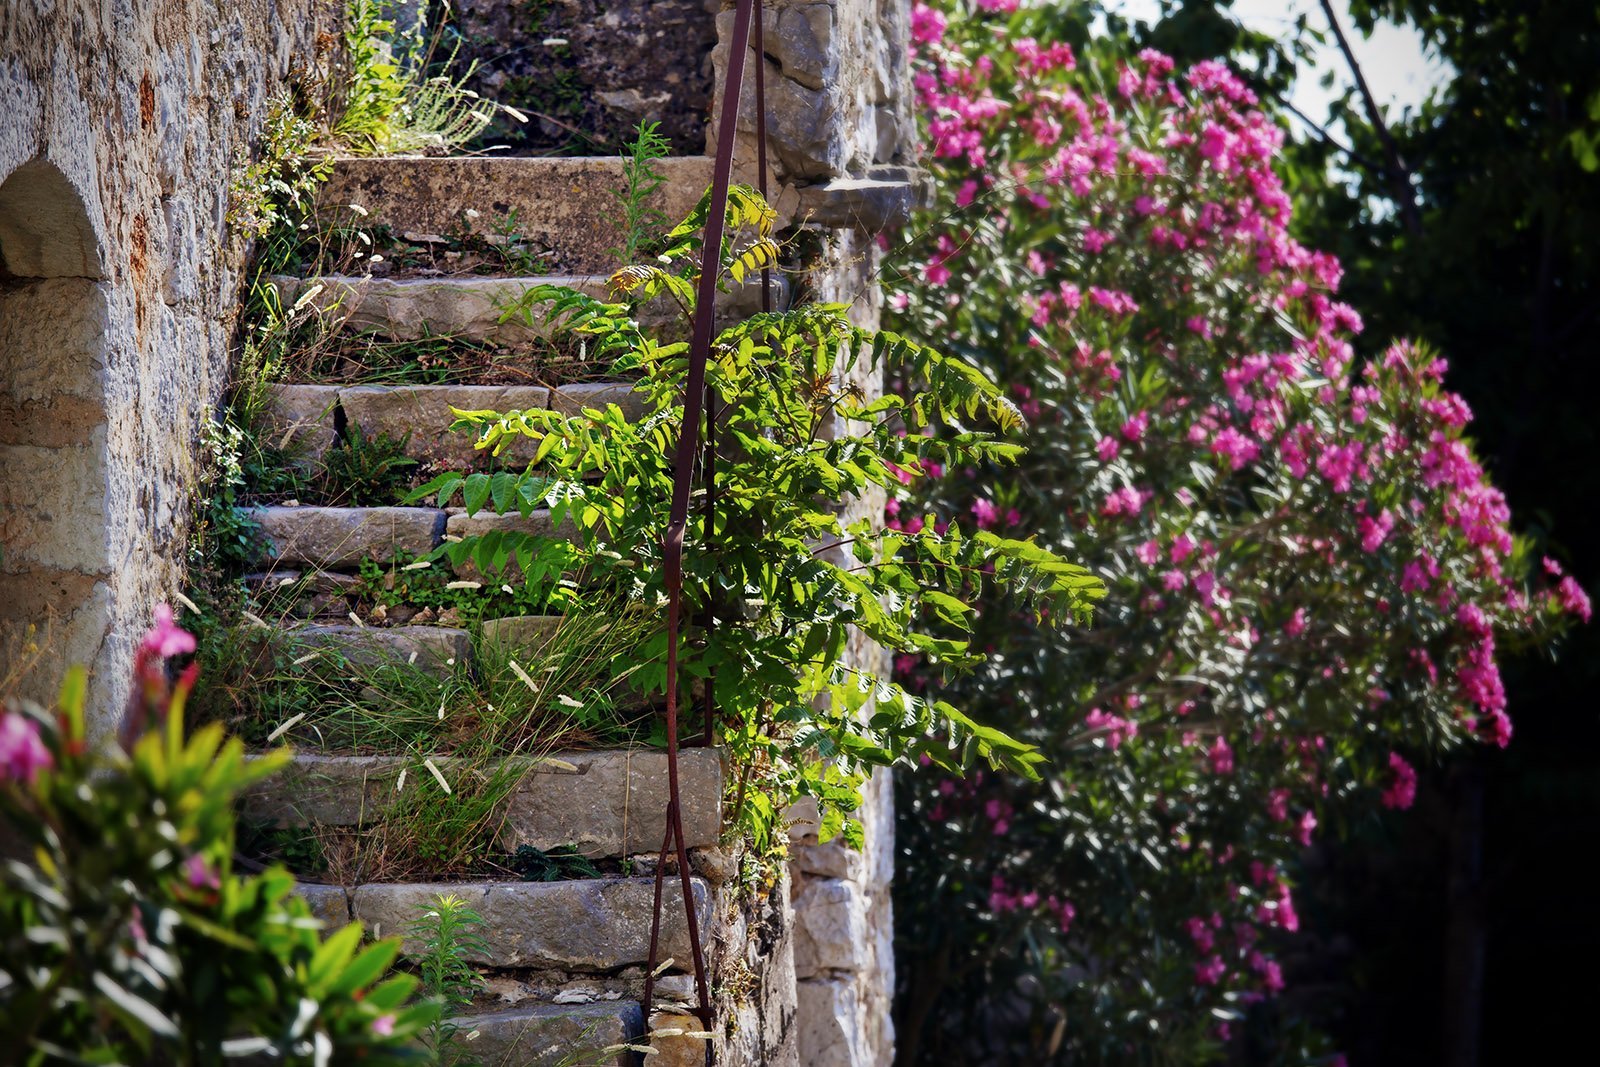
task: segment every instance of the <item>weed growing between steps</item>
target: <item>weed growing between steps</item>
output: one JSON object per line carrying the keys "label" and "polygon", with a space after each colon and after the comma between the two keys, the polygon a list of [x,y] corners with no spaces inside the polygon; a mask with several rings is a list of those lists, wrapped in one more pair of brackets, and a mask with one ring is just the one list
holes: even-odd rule
{"label": "weed growing between steps", "polygon": [[447,1053],[464,1053],[466,1043],[459,1026],[448,1014],[469,1007],[486,983],[468,961],[474,955],[480,958],[489,955],[489,947],[480,928],[485,925],[484,919],[457,894],[442,894],[422,910],[407,931],[408,938],[421,946],[421,952],[412,959],[424,993],[440,1001],[445,1006],[445,1014],[435,1021],[424,1040],[437,1057],[444,1059]]}
{"label": "weed growing between steps", "polygon": [[656,622],[640,613],[616,610],[595,602],[550,622],[543,636],[488,637],[481,623],[470,623],[471,659],[409,662],[360,649],[361,630],[347,625],[337,632],[357,647],[338,644],[325,628],[297,628],[291,616],[260,617],[240,602],[229,605],[203,600],[206,610],[189,616],[199,639],[198,657],[207,680],[198,685],[192,701],[197,716],[223,723],[234,733],[255,744],[281,741],[328,753],[393,755],[408,752],[460,758],[531,755],[550,750],[649,742],[658,732],[648,695],[634,679],[654,667],[645,657]]}
{"label": "weed growing between steps", "polygon": [[473,72],[471,64],[460,76],[451,72],[457,48],[443,49],[445,35],[442,23],[430,27],[427,0],[411,4],[378,0],[348,0],[344,37],[348,65],[340,73],[338,95],[344,104],[332,126],[333,135],[349,150],[373,154],[447,154],[473,141],[501,115],[521,123],[525,118],[516,110],[485,99],[464,85]]}
{"label": "weed growing between steps", "polygon": [[[920,698],[843,655],[853,632],[887,652],[922,655],[951,673],[969,669],[983,658],[963,640],[974,610],[966,602],[989,586],[1009,591],[1013,607],[1058,620],[1084,618],[1103,587],[1082,569],[1034,545],[929,517],[918,532],[886,530],[870,519],[843,524],[832,505],[901,485],[901,474],[939,465],[1012,462],[1022,449],[998,436],[1021,429],[1022,420],[997,387],[972,366],[900,337],[856,328],[845,305],[813,304],[786,313],[754,315],[719,334],[708,371],[709,414],[723,448],[714,471],[718,503],[713,531],[702,538],[698,507],[685,560],[686,618],[716,609],[718,627],[697,633],[685,653],[684,679],[703,681],[716,671],[720,736],[738,768],[732,818],[762,847],[770,846],[789,800],[811,795],[824,812],[824,833],[857,835],[849,820],[862,779],[874,766],[921,760],[960,770],[980,761],[1032,776],[1038,757],[1032,748],[975,722],[945,702]],[[460,412],[457,427],[479,435],[479,448],[498,453],[522,438],[539,442],[535,459],[521,477],[540,487],[553,521],[575,527],[573,541],[503,531],[440,547],[436,557],[498,575],[514,552],[527,576],[582,571],[596,586],[627,590],[644,606],[662,603],[661,558],[688,346],[640,325],[633,301],[665,296],[688,318],[708,195],[690,218],[669,233],[657,262],[622,268],[610,280],[615,303],[548,286],[527,293],[549,324],[587,339],[596,351],[640,372],[647,414],[636,421],[614,406],[570,416],[553,411]],[[736,285],[778,260],[781,250],[770,234],[774,213],[752,189],[737,187],[728,206],[732,237],[722,252],[724,282]],[[474,494],[466,473],[444,474],[417,494],[503,513],[532,508],[524,493]],[[912,383],[904,392],[870,400],[851,384],[850,373],[887,370]],[[659,619],[640,682],[656,693],[664,688]]]}

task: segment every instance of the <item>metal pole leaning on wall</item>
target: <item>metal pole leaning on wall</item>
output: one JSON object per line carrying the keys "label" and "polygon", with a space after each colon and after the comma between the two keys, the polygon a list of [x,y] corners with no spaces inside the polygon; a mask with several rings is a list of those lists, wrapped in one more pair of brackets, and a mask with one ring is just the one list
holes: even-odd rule
{"label": "metal pole leaning on wall", "polygon": [[[682,609],[682,560],[694,471],[700,447],[700,419],[709,408],[706,375],[714,329],[715,304],[744,69],[753,23],[760,41],[760,0],[738,0],[723,92],[710,198],[706,220],[684,398],[684,411],[675,453],[673,486],[668,525],[662,542],[664,587],[668,598],[666,685],[669,794],[663,843],[656,868],[652,926],[642,1004],[647,1027],[650,1020],[658,959],[665,873],[668,854],[674,854],[678,864],[702,1027],[709,1031],[713,1024],[708,977],[682,823],[679,777],[678,655]],[[756,114],[761,193],[766,193],[765,154],[765,107]],[[714,740],[714,687],[707,687],[705,741]],[[708,481],[714,477],[713,439],[708,435],[705,467]],[[762,270],[763,308],[770,308],[769,272]],[[757,100],[764,104],[764,80],[758,55]],[[706,1040],[706,1063],[713,1063],[714,1041]],[[705,526],[708,538],[713,525],[709,501]]]}

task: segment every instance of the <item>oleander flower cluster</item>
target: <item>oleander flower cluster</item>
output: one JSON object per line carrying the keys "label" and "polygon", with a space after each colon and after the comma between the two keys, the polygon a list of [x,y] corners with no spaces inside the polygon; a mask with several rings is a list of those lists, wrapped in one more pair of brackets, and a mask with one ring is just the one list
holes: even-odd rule
{"label": "oleander flower cluster", "polygon": [[967,1035],[989,989],[1015,1000],[1021,971],[1033,1012],[1070,1019],[1055,1052],[1119,1059],[1130,1047],[1220,1050],[1253,1008],[1286,988],[1280,949],[1302,924],[1293,895],[1299,858],[1329,824],[1412,804],[1431,761],[1461,742],[1506,746],[1513,734],[1499,658],[1591,615],[1585,591],[1511,531],[1509,508],[1472,450],[1469,406],[1445,386],[1446,360],[1405,341],[1360,358],[1360,314],[1338,299],[1341,264],[1292,238],[1290,197],[1274,168],[1284,132],[1237,75],[1220,62],[1179,70],[1159,52],[1119,58],[1052,40],[1048,8],[944,0],[914,7],[915,79],[939,198],[910,236],[892,314],[905,333],[940,337],[1008,385],[1030,425],[1030,451],[1019,468],[918,471],[891,512],[901,526],[955,522],[1035,537],[1099,572],[1110,590],[1088,629],[1031,619],[991,601],[978,628],[991,659],[973,680],[947,681],[906,656],[896,666],[914,686],[955,688],[989,720],[1040,746],[1052,761],[1042,784],[910,782],[904,831],[910,916],[963,915],[934,934],[986,946],[987,970],[951,995],[949,1019]]}

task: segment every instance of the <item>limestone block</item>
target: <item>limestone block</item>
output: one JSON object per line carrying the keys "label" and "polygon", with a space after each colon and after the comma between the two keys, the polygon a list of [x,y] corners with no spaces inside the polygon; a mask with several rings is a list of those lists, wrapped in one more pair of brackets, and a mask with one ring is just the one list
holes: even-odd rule
{"label": "limestone block", "polygon": [[38,568],[103,575],[109,567],[107,477],[105,458],[106,426],[94,427],[88,444],[58,447],[0,444],[0,544],[5,547],[0,566],[9,571]]}
{"label": "limestone block", "polygon": [[294,889],[297,894],[308,902],[315,917],[324,922],[324,933],[330,933],[351,922],[348,901],[345,890],[341,886],[299,882]]}
{"label": "limestone block", "polygon": [[809,977],[831,971],[855,971],[863,966],[863,947],[868,941],[866,914],[867,902],[860,888],[852,882],[829,878],[807,878],[795,898],[795,963],[797,977]]}
{"label": "limestone block", "polygon": [[801,844],[791,846],[794,862],[803,874],[860,882],[865,872],[866,864],[860,852],[835,839],[825,844]]}
{"label": "limestone block", "polygon": [[642,1011],[637,1004],[616,1001],[590,1004],[533,1004],[492,1012],[456,1017],[453,1021],[459,1028],[455,1042],[458,1051],[455,1063],[515,1064],[519,1067],[558,1067],[576,1062],[594,1067],[629,1067],[631,1054],[625,1051],[602,1055],[601,1050],[636,1040],[642,1032]]}
{"label": "limestone block", "polygon": [[[544,850],[572,844],[592,859],[658,850],[665,828],[667,770],[664,753],[656,750],[602,750],[517,758],[506,762],[525,772],[505,805],[501,845],[510,851],[525,843]],[[252,818],[282,826],[357,826],[375,821],[394,798],[402,770],[412,777],[428,774],[417,759],[393,756],[349,756],[300,753],[278,775],[251,787],[244,800],[244,811]],[[689,849],[713,849],[720,839],[724,766],[719,750],[684,749],[680,754],[680,786],[685,840]],[[447,780],[482,769],[468,761],[436,756],[434,763]]]}
{"label": "limestone block", "polygon": [[351,666],[367,668],[388,664],[410,664],[423,671],[439,676],[447,676],[460,664],[466,664],[471,652],[470,635],[464,630],[444,627],[406,626],[383,629],[344,624],[308,624],[293,628],[290,632],[296,641],[315,648],[326,648],[343,656]]}
{"label": "limestone block", "polygon": [[558,528],[552,523],[549,509],[538,509],[525,516],[514,511],[501,516],[488,509],[469,515],[462,508],[449,508],[447,512],[445,534],[452,538],[479,536],[494,530],[513,530],[537,537],[555,537],[559,534],[570,540],[576,537],[577,531],[569,518]]}
{"label": "limestone block", "polygon": [[301,827],[316,825],[339,827],[364,825],[378,818],[393,799],[400,771],[410,766],[410,761],[388,756],[334,756],[299,752],[287,766],[269,779],[252,785],[242,798],[242,809],[247,818],[276,826]]}
{"label": "limestone block", "polygon": [[[455,893],[483,917],[488,953],[471,957],[472,962],[497,967],[554,967],[578,971],[608,971],[647,962],[654,882],[646,878],[611,878],[542,883],[502,882],[360,885],[353,892],[353,911],[375,937],[404,933],[415,918],[441,894]],[[669,877],[663,899],[662,957],[675,959],[678,969],[688,968],[691,957],[679,880]],[[694,898],[702,931],[710,928],[711,896],[703,882],[694,881]],[[415,955],[422,947],[409,938],[402,950]]]}
{"label": "limestone block", "polygon": [[592,275],[556,275],[533,278],[474,277],[432,278],[386,278],[355,276],[324,276],[306,279],[279,275],[271,279],[289,305],[317,287],[310,299],[335,322],[355,331],[372,331],[397,340],[412,340],[425,337],[449,337],[478,342],[492,341],[502,344],[524,344],[547,339],[550,332],[538,314],[531,326],[519,317],[501,322],[506,310],[534,284],[544,283],[568,287],[598,297],[606,296],[605,278]]}
{"label": "limestone block", "polygon": [[797,1040],[800,1062],[809,1067],[868,1067],[875,1064],[861,1042],[860,1012],[854,984],[848,979],[808,979],[797,982]]}
{"label": "limestone block", "polygon": [[705,1060],[705,1039],[691,1035],[705,1032],[705,1024],[693,1015],[673,1012],[657,1011],[650,1016],[649,1047],[654,1050],[647,1058],[652,1067],[703,1067]]}
{"label": "limestone block", "polygon": [[833,41],[834,3],[820,2],[782,8],[767,16],[774,23],[765,34],[764,43],[768,54],[778,61],[784,76],[814,90],[821,90],[837,76],[839,60]]}
{"label": "limestone block", "polygon": [[350,566],[365,558],[387,560],[400,551],[423,555],[439,544],[445,528],[445,514],[438,509],[393,507],[359,508],[270,506],[251,509],[248,516],[259,525],[259,534],[266,540],[268,557],[282,563],[329,567]]}
{"label": "limestone block", "polygon": [[[406,455],[460,467],[483,465],[491,460],[489,451],[477,449],[474,432],[449,430],[456,417],[451,409],[504,412],[545,409],[551,391],[543,386],[426,385],[397,387],[371,386],[342,388],[338,394],[348,425],[358,427],[369,441],[384,433],[396,441],[406,440]],[[524,466],[532,457],[538,443],[531,438],[513,438],[498,462],[505,467]]]}
{"label": "limestone block", "polygon": [[[356,203],[369,211],[368,224],[385,223],[397,232],[448,233],[460,229],[491,235],[515,211],[515,229],[522,238],[552,250],[544,268],[552,273],[573,274],[608,273],[618,265],[609,251],[621,243],[622,234],[614,194],[624,184],[619,157],[441,157],[395,156],[340,159],[319,194],[319,204],[331,211]],[[696,156],[663,158],[655,165],[668,181],[656,194],[654,205],[675,222],[688,214],[710,183],[711,159]]]}
{"label": "limestone block", "polygon": [[[109,327],[104,284],[82,277],[58,277],[9,283],[0,293],[0,405],[48,401],[62,395],[98,400],[104,389],[105,334]],[[47,352],[49,358],[33,358]]]}
{"label": "limestone block", "polygon": [[864,178],[837,178],[800,189],[797,217],[815,225],[830,228],[857,228],[873,235],[899,227],[908,221],[919,196],[918,189],[911,179],[868,177]]}
{"label": "limestone block", "polygon": [[[511,799],[501,841],[509,851],[526,842],[542,849],[571,843],[587,856],[616,856],[659,849],[665,827],[663,820],[668,800],[666,755],[658,750],[564,753],[547,763],[536,763]],[[686,847],[715,846],[720,838],[722,818],[723,758],[719,749],[684,748],[679,755],[680,794]]]}
{"label": "limestone block", "polygon": [[485,647],[494,649],[504,655],[522,657],[524,661],[540,656],[559,631],[563,620],[563,616],[551,615],[534,616],[512,616],[486,620],[481,624],[480,637]]}
{"label": "limestone block", "polygon": [[587,409],[603,410],[611,405],[619,406],[630,421],[637,421],[645,415],[645,396],[629,382],[595,382],[563,385],[552,389],[549,404],[551,409],[570,416]]}
{"label": "limestone block", "polygon": [[336,445],[335,412],[338,402],[338,388],[330,385],[269,385],[267,402],[262,414],[262,429],[265,442],[289,453],[292,457],[309,465],[321,460],[328,450]]}

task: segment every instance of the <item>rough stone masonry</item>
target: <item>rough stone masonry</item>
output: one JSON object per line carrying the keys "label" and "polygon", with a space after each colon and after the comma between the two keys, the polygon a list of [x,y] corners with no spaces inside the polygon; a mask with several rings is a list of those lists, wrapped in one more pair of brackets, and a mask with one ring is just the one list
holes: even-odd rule
{"label": "rough stone masonry", "polygon": [[312,68],[336,39],[337,12],[331,0],[161,0],[9,0],[0,6],[0,677],[6,676],[29,623],[42,627],[44,657],[26,684],[31,697],[49,695],[67,663],[88,662],[97,681],[92,702],[104,722],[129,676],[132,647],[154,603],[170,599],[179,585],[199,432],[222,393],[246,247],[226,226],[229,171],[255,137],[268,100],[298,68]]}

